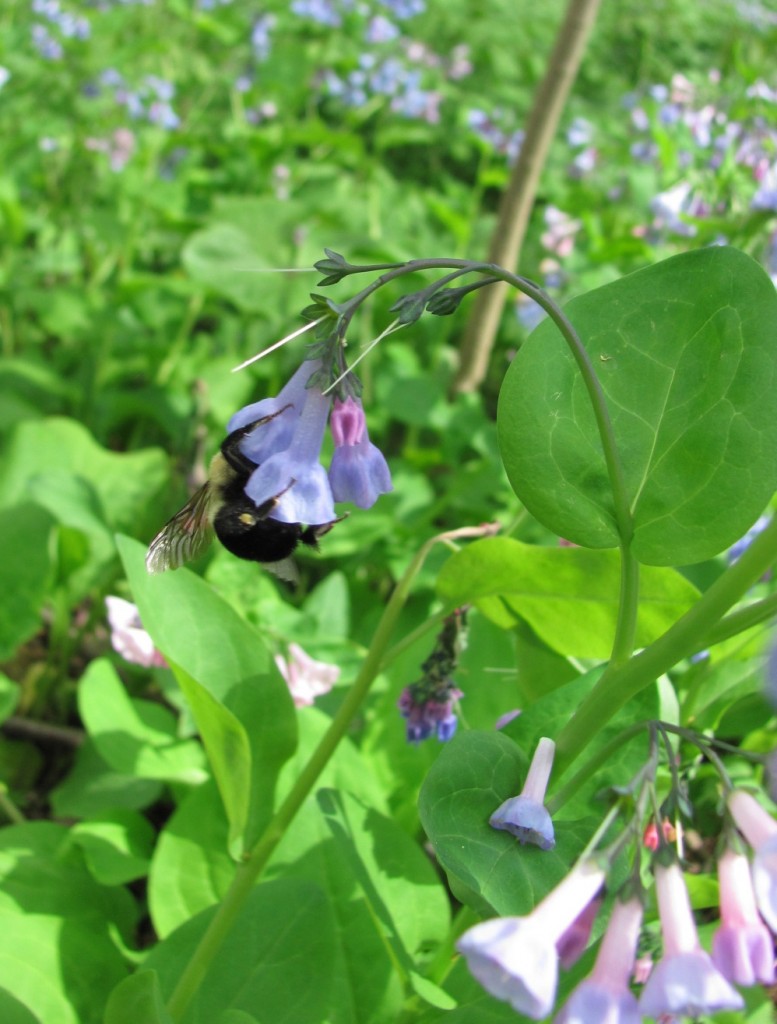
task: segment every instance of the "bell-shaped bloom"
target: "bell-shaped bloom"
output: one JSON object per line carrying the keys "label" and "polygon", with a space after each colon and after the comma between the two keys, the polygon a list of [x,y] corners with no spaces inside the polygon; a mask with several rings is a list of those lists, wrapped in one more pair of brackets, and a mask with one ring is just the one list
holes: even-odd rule
{"label": "bell-shaped bloom", "polygon": [[777,934],[777,823],[765,809],[749,794],[741,790],[734,790],[728,798],[728,807],[737,826],[753,848],[754,854],[751,870],[757,908],[772,932]]}
{"label": "bell-shaped bloom", "polygon": [[639,898],[633,897],[625,902],[618,900],[614,907],[591,974],[575,988],[561,1012],[556,1018],[556,1024],[638,1024],[643,1019],[636,999],[628,986],[635,961],[642,917],[642,906]]}
{"label": "bell-shaped bloom", "polygon": [[269,517],[287,523],[302,523],[310,525],[322,525],[336,520],[331,491],[326,472],[318,461],[329,412],[330,399],[316,386],[305,391],[303,404],[295,424],[291,440],[287,448],[269,455],[252,474],[245,488],[246,495],[258,506],[274,498],[278,500]]}
{"label": "bell-shaped bloom", "polygon": [[296,707],[312,706],[316,697],[322,696],[329,692],[339,678],[341,670],[337,665],[318,661],[309,656],[305,650],[295,643],[289,643],[288,648],[288,659],[276,654],[275,662],[288,687]]}
{"label": "bell-shaped bloom", "polygon": [[504,801],[491,816],[489,823],[495,828],[511,832],[522,844],[531,843],[546,851],[555,847],[554,831],[551,818],[544,805],[545,794],[551,772],[556,745],[548,738],[542,738],[537,745],[522,792],[517,796]]}
{"label": "bell-shaped bloom", "polygon": [[592,860],[581,861],[526,917],[509,917],[486,921],[466,931],[457,942],[457,949],[465,956],[469,969],[482,986],[494,997],[510,1004],[516,1011],[536,1020],[546,1017],[553,1009],[558,977],[558,956],[556,946],[559,939],[594,897],[604,882],[605,874]]}
{"label": "bell-shaped bloom", "polygon": [[773,942],[768,930],[758,915],[750,872],[750,865],[746,856],[728,848],[718,860],[720,895],[721,924],[713,939],[713,962],[728,980],[743,986],[751,986],[757,983],[772,985],[775,979]]}
{"label": "bell-shaped bloom", "polygon": [[105,600],[110,631],[111,643],[115,651],[128,662],[148,668],[153,667],[167,667],[167,662],[161,652],[157,650],[151,637],[143,627],[137,607],[132,603],[113,595],[108,595]]}
{"label": "bell-shaped bloom", "polygon": [[369,441],[363,408],[361,402],[349,396],[344,403],[335,399],[330,424],[335,446],[329,472],[329,480],[335,502],[350,502],[364,509],[371,508],[379,496],[392,490],[392,480],[386,460],[378,448]]}
{"label": "bell-shaped bloom", "polygon": [[657,865],[655,871],[656,885],[663,940],[663,957],[653,969],[643,990],[638,1004],[643,1015],[657,1017],[661,1014],[687,1015],[692,1017],[727,1009],[738,1010],[744,1007],[743,999],[714,965],[711,958],[700,946],[686,886],[679,866],[675,863],[668,866]]}
{"label": "bell-shaped bloom", "polygon": [[321,368],[321,360],[305,360],[277,396],[266,398],[244,407],[232,416],[227,427],[228,434],[260,419],[272,416],[243,439],[240,446],[242,453],[258,466],[273,454],[284,451],[290,445],[309,390],[307,386],[313,374]]}
{"label": "bell-shaped bloom", "polygon": [[434,735],[442,742],[448,742],[456,732],[458,720],[454,710],[455,703],[464,696],[462,691],[455,687],[452,680],[445,680],[438,684],[433,691],[421,684],[412,684],[404,688],[398,702],[399,711],[406,720],[406,734],[408,742],[418,743]]}

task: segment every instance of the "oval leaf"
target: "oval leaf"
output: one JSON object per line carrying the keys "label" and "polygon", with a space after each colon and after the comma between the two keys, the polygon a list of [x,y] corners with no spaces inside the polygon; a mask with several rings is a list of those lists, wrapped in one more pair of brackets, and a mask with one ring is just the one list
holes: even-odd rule
{"label": "oval leaf", "polygon": [[[641,562],[656,565],[682,565],[707,559],[737,541],[763,510],[777,484],[777,292],[764,270],[743,253],[729,247],[712,247],[674,257],[572,300],[564,309],[583,341],[605,394],[622,463],[634,524],[633,552]],[[615,547],[619,541],[608,477],[592,409],[573,357],[554,324],[547,320],[534,331],[509,368],[500,395],[498,421],[501,451],[512,487],[533,515],[556,533],[586,547]]]}

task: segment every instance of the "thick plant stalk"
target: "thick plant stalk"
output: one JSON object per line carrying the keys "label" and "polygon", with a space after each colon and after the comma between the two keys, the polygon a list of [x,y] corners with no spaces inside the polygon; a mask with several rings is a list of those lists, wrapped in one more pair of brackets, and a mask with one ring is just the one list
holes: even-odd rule
{"label": "thick plant stalk", "polygon": [[[518,159],[501,202],[497,221],[492,237],[487,261],[511,270],[517,267],[521,247],[536,193],[539,179],[567,97],[580,65],[587,40],[596,18],[600,0],[570,0],[547,70],[536,97]],[[507,292],[507,285],[500,283],[478,292],[462,341],[459,370],[453,386],[454,392],[468,392],[477,389],[484,379]]]}

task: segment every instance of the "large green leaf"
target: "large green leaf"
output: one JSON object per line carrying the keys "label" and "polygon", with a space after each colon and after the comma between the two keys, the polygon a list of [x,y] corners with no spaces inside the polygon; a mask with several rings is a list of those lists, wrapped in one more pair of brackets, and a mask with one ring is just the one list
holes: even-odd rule
{"label": "large green leaf", "polygon": [[130,698],[111,663],[106,659],[98,659],[90,663],[80,682],[78,693],[79,712],[89,734],[102,758],[117,772],[145,778],[199,784],[207,778],[201,748],[195,740],[178,738],[176,717],[167,709],[156,703]]}
{"label": "large green leaf", "polygon": [[[211,964],[207,977],[181,1020],[181,1024],[212,1024],[225,1009],[240,1010],[274,1024],[293,1024],[325,1020],[333,978],[335,934],[331,907],[323,892],[311,883],[299,880],[264,882],[252,890],[234,924]],[[192,919],[156,947],[145,962],[145,966],[158,972],[163,995],[168,998],[215,912],[211,908]]]}
{"label": "large green leaf", "polygon": [[458,735],[447,745],[432,767],[422,788],[419,806],[423,825],[456,892],[483,913],[526,914],[564,876],[593,833],[596,822],[567,822],[556,830],[556,847],[548,852],[533,846],[522,846],[515,838],[490,826],[489,817],[504,800],[519,793],[526,774],[527,760],[521,749],[502,733],[472,731]]}
{"label": "large green leaf", "polygon": [[[709,558],[737,540],[760,514],[777,486],[777,292],[763,269],[742,253],[728,247],[711,247],[675,257],[572,300],[564,310],[583,341],[605,394],[624,471],[626,488],[634,522],[633,550],[641,562],[657,565],[685,564]],[[576,543],[596,548],[617,546],[619,538],[604,458],[591,406],[575,361],[553,322],[547,320],[531,335],[510,366],[500,394],[498,420],[501,451],[512,486],[529,510],[550,529]]]}
{"label": "large green leaf", "polygon": [[[548,646],[566,656],[603,659],[609,656],[615,632],[619,602],[620,564],[619,553],[578,548],[551,548],[524,544],[510,538],[495,537],[479,540],[452,556],[442,568],[437,583],[439,594],[455,605],[477,602],[482,611],[507,629],[523,619]],[[674,569],[647,566],[641,571],[637,634],[637,646],[646,646],[670,627],[698,599],[698,590]]]}
{"label": "large green leaf", "polygon": [[[242,835],[244,847],[253,845],[271,815],[275,797],[275,783],[281,767],[293,754],[297,740],[296,714],[288,688],[279,673],[262,636],[247,623],[208,584],[185,568],[150,577],[145,568],[143,546],[122,536],[117,542],[143,623],[159,648],[191,684],[188,689],[194,699],[192,710],[209,748],[209,756],[219,762],[219,785],[229,802],[233,841]],[[229,749],[242,752],[230,769],[217,751],[216,733],[238,737],[237,722],[247,738],[251,759],[247,759],[241,739]],[[249,792],[240,792],[250,778]]]}

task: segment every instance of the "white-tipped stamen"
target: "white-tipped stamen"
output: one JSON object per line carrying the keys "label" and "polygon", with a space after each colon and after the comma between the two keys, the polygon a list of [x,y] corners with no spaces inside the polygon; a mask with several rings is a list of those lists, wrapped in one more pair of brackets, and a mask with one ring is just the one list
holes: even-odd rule
{"label": "white-tipped stamen", "polygon": [[376,337],[356,359],[351,366],[334,381],[323,393],[325,395],[329,394],[348,374],[352,372],[355,368],[369,353],[374,347],[388,335],[406,326],[397,319],[390,324],[380,335]]}
{"label": "white-tipped stamen", "polygon": [[322,317],[304,325],[272,345],[253,356],[239,365],[233,368],[231,372],[237,372],[243,369],[286,344],[299,336],[315,327],[326,318]]}

